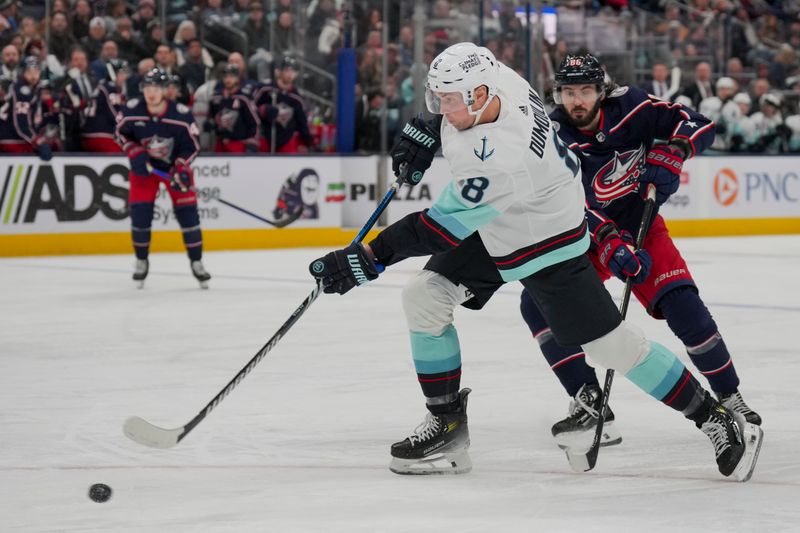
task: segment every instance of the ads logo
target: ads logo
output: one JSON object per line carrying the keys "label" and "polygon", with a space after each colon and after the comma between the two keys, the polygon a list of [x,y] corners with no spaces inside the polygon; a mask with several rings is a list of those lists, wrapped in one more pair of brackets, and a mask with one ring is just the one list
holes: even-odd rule
{"label": "ads logo", "polygon": [[717,173],[714,179],[714,196],[719,203],[724,206],[730,206],[737,199],[739,192],[739,182],[737,176],[732,169],[724,168]]}

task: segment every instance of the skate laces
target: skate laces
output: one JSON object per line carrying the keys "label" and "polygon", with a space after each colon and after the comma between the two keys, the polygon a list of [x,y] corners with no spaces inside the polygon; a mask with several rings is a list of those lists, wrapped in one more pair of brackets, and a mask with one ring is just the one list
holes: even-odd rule
{"label": "skate laces", "polygon": [[408,437],[412,445],[416,442],[420,443],[431,438],[437,434],[441,428],[441,423],[438,417],[433,415],[432,413],[428,413],[422,423],[420,423],[414,431],[414,434]]}
{"label": "skate laces", "polygon": [[727,428],[727,426],[720,416],[712,414],[708,421],[704,422],[701,426],[701,430],[709,437],[715,450],[716,457],[718,457],[731,445]]}
{"label": "skate laces", "polygon": [[578,417],[583,416],[581,412],[582,411],[586,413],[593,418],[598,419],[599,415],[598,411],[588,404],[592,401],[590,392],[586,390],[586,386],[583,386],[578,392],[575,397],[570,403],[570,417]]}
{"label": "skate laces", "polygon": [[743,414],[747,414],[753,412],[744,401],[740,393],[738,391],[728,395],[724,395],[721,399],[721,403],[730,410]]}

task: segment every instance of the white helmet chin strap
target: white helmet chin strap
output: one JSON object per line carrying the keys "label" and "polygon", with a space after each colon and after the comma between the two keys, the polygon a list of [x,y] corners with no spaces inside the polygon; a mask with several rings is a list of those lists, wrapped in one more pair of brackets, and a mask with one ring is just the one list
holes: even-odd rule
{"label": "white helmet chin strap", "polygon": [[485,102],[481,108],[475,111],[474,112],[472,108],[472,104],[467,105],[467,109],[469,114],[475,117],[472,127],[477,125],[483,112],[484,112],[490,103],[493,97],[489,97],[488,90],[487,93],[487,98]]}

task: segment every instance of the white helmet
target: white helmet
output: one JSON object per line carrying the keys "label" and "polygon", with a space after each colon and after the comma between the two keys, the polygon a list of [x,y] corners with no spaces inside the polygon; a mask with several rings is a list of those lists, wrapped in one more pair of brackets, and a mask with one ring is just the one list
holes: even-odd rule
{"label": "white helmet", "polygon": [[[475,116],[477,121],[492,99],[497,93],[499,65],[492,52],[488,48],[478,46],[472,43],[464,42],[450,46],[432,61],[428,74],[426,88],[426,102],[428,110],[436,115],[444,113],[442,102],[436,93],[460,92],[470,114]],[[474,90],[484,84],[488,90],[488,96],[483,106],[477,110],[473,110],[471,106],[475,103]]]}

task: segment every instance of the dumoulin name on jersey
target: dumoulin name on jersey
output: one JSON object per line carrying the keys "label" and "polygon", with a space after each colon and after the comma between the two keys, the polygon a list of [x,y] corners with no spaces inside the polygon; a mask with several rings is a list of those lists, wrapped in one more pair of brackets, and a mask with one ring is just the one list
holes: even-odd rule
{"label": "dumoulin name on jersey", "polygon": [[589,247],[589,236],[585,226],[584,199],[577,159],[556,135],[540,98],[527,82],[501,63],[498,86],[500,112],[497,120],[459,131],[444,120],[441,127],[442,148],[453,178],[431,208],[408,216],[381,233],[371,245],[379,260],[388,264],[404,257],[447,251],[477,230],[504,281],[522,279],[546,267],[583,254]]}
{"label": "dumoulin name on jersey", "polygon": [[117,135],[119,143],[126,152],[130,154],[132,149],[139,145],[147,151],[151,165],[158,170],[170,172],[174,164],[179,161],[187,165],[195,158],[199,151],[198,136],[199,132],[189,109],[182,104],[168,101],[164,112],[159,115],[150,115],[144,100],[132,99],[123,106],[118,115]]}
{"label": "dumoulin name on jersey", "polygon": [[612,219],[619,227],[633,232],[637,230],[644,205],[640,190],[640,180],[646,171],[645,159],[650,149],[657,141],[664,142],[675,140],[688,148],[687,158],[700,153],[712,144],[714,139],[714,125],[708,118],[686,107],[652,98],[640,89],[632,87],[619,87],[604,100],[600,112],[600,122],[597,131],[580,130],[571,124],[565,111],[559,107],[549,115],[556,125],[559,137],[579,156],[587,200],[587,218],[591,233]]}

